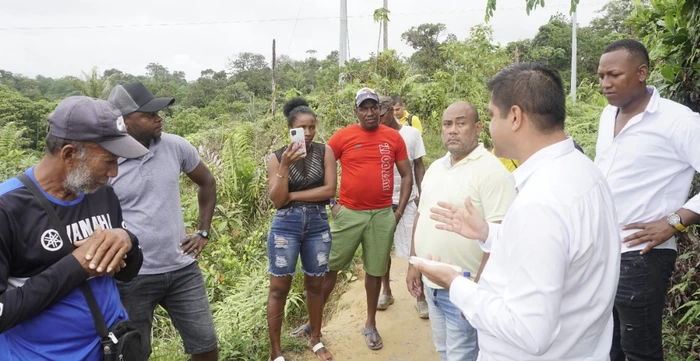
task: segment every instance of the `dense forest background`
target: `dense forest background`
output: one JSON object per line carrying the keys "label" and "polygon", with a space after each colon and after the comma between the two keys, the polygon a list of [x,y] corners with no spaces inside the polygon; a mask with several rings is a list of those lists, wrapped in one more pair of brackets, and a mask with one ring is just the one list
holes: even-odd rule
{"label": "dense forest background", "polygon": [[[460,40],[439,23],[420,24],[402,33],[402,40],[416,51],[409,57],[399,57],[392,49],[370,55],[367,60],[352,59],[339,68],[337,51],[322,57],[309,49],[307,59],[292,59],[283,55],[276,58],[276,86],[273,91],[271,61],[263,54],[244,52],[233,55],[225,69],[205,69],[196,81],[186,81],[184,73],[153,62],[147,66],[144,75],[127,74],[117,69],[90,69],[80,78],[27,77],[0,69],[0,181],[9,178],[38,161],[42,154],[47,128],[47,116],[61,98],[81,94],[104,99],[114,85],[140,80],[157,96],[175,96],[177,103],[163,112],[166,131],[184,136],[197,146],[204,161],[210,166],[218,181],[218,203],[212,227],[213,240],[199,261],[205,276],[219,337],[222,360],[260,360],[268,358],[265,307],[267,288],[265,241],[273,210],[267,196],[266,156],[287,141],[286,123],[280,111],[282,102],[295,96],[306,96],[319,118],[318,140],[323,142],[339,128],[356,122],[352,112],[354,92],[366,85],[385,95],[403,95],[408,110],[422,118],[429,163],[444,153],[439,134],[440,113],[454,100],[466,100],[476,105],[485,124],[481,140],[489,146],[486,81],[500,69],[517,61],[538,61],[556,68],[568,84],[571,72],[571,18],[562,14],[552,17],[534,37],[503,45],[495,43],[489,25],[474,26],[468,38]],[[657,87],[664,95],[700,111],[700,3],[696,0],[656,0],[637,2],[614,0],[604,6],[590,25],[578,29],[577,100],[567,106],[567,131],[582,146],[589,157],[594,158],[599,114],[606,104],[597,85],[597,62],[605,46],[614,40],[631,37],[643,41],[650,51],[653,69],[649,83]],[[696,270],[700,264],[697,226],[680,243],[679,261],[668,296],[663,338],[668,360],[700,360],[700,290]],[[156,315],[153,359],[184,360],[178,336],[162,309]],[[286,324],[295,324],[304,312],[303,284],[297,276],[285,310]],[[196,192],[183,180],[183,206],[189,230],[195,226],[197,214]],[[287,348],[303,349],[304,345],[285,339]],[[353,268],[342,274],[347,281],[354,279]],[[700,189],[697,176],[692,195]],[[273,114],[273,99],[279,109]]]}

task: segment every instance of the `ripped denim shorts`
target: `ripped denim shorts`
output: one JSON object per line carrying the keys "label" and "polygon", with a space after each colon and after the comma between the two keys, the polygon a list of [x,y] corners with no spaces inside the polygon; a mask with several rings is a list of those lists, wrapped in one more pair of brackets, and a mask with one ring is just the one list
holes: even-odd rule
{"label": "ripped denim shorts", "polygon": [[276,211],[269,234],[267,244],[267,251],[269,262],[268,272],[272,275],[278,277],[295,275],[297,259],[301,256],[302,270],[308,276],[321,276],[328,272],[328,262],[331,246],[331,234],[325,205],[300,205],[281,209]]}

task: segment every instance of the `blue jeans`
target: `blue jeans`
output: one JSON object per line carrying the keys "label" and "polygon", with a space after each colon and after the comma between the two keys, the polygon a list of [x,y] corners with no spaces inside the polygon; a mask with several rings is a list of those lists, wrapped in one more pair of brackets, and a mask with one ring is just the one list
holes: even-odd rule
{"label": "blue jeans", "polygon": [[477,332],[462,315],[460,310],[449,300],[449,291],[442,289],[434,289],[426,285],[426,298],[428,305],[429,317],[433,333],[433,341],[442,361],[476,361],[479,352],[477,338]]}
{"label": "blue jeans", "polygon": [[167,311],[183,342],[185,353],[195,355],[215,350],[217,346],[217,338],[202,273],[196,261],[181,269],[161,274],[147,275],[140,275],[128,282],[116,281],[121,297],[122,303],[128,314],[129,318],[142,335],[144,351],[147,356],[151,354],[150,338],[154,311],[159,303]]}
{"label": "blue jeans", "polygon": [[611,361],[663,361],[664,355],[662,344],[662,318],[670,277],[675,267],[676,251],[669,249],[655,249],[644,255],[639,255],[638,251],[621,253],[620,278],[613,311],[615,325],[611,350]]}
{"label": "blue jeans", "polygon": [[308,276],[323,276],[328,270],[328,263],[331,246],[331,234],[325,206],[317,205],[306,205],[284,208],[276,211],[268,237],[267,248],[269,263],[268,272],[272,275],[278,277],[295,275],[297,259],[301,256],[302,270]]}

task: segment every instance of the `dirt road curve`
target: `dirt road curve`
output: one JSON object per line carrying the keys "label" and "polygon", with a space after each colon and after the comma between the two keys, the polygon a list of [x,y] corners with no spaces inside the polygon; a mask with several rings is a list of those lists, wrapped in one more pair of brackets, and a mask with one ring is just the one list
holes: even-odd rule
{"label": "dirt road curve", "polygon": [[[379,311],[377,317],[378,330],[384,341],[384,347],[378,351],[372,351],[367,348],[360,330],[364,324],[366,313],[364,282],[362,278],[353,282],[348,289],[341,297],[336,311],[326,323],[323,329],[324,343],[334,355],[335,361],[438,361],[439,357],[436,352],[432,343],[431,329],[428,320],[419,319],[414,308],[415,300],[407,291],[405,281],[407,265],[406,260],[394,258],[391,273],[391,279],[392,289],[396,302],[385,311]],[[309,361],[319,360],[308,350],[304,355],[304,360]]]}

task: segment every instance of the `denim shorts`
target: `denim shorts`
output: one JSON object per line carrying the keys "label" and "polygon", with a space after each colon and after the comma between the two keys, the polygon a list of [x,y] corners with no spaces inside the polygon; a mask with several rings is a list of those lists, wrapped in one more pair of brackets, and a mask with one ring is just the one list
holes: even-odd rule
{"label": "denim shorts", "polygon": [[293,206],[276,211],[268,237],[267,248],[269,263],[268,273],[277,277],[295,275],[297,260],[301,255],[302,271],[308,276],[323,276],[328,270],[328,263],[331,246],[331,236],[327,213],[325,207],[320,205],[305,205],[301,206]]}

